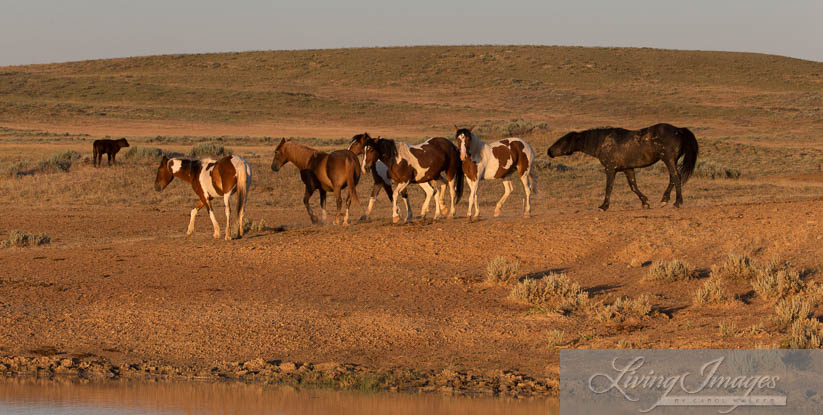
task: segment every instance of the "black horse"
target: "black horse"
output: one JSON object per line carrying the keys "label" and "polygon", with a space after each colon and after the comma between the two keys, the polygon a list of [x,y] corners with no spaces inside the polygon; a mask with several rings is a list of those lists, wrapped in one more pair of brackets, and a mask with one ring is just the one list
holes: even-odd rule
{"label": "black horse", "polygon": [[[637,188],[634,169],[647,167],[662,159],[669,172],[670,180],[661,201],[663,207],[668,203],[672,187],[676,188],[676,196],[675,207],[680,207],[683,203],[681,189],[695,169],[698,152],[698,143],[693,133],[686,128],[679,128],[668,124],[663,123],[639,130],[628,130],[620,128],[601,128],[578,132],[570,132],[554,143],[548,150],[548,155],[552,157],[568,155],[579,151],[599,159],[604,168],[607,177],[604,202],[599,208],[607,211],[616,172],[624,172],[631,189],[640,199],[644,208],[649,208],[648,198]],[[678,168],[677,161],[683,156],[683,163]]]}

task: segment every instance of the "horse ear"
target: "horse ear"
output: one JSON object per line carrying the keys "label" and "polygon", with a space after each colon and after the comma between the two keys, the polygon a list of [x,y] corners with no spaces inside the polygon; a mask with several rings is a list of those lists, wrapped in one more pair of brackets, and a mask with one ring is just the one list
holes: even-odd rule
{"label": "horse ear", "polygon": [[476,126],[473,126],[468,129],[470,133],[471,132],[472,132],[475,127]]}
{"label": "horse ear", "polygon": [[460,129],[455,123],[454,125],[455,131],[458,131]]}

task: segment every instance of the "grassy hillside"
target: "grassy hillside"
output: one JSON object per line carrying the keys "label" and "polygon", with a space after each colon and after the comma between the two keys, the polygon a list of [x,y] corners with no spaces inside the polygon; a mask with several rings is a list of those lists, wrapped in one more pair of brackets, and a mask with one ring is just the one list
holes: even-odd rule
{"label": "grassy hillside", "polygon": [[0,123],[41,123],[74,121],[115,124],[119,121],[166,121],[239,125],[255,123],[290,124],[404,126],[422,131],[464,123],[520,117],[536,122],[548,122],[550,129],[582,128],[593,125],[614,124],[636,127],[661,120],[688,125],[761,130],[766,126],[807,130],[823,122],[823,63],[759,54],[614,48],[512,46],[418,47],[288,51],[156,56],[0,68]]}

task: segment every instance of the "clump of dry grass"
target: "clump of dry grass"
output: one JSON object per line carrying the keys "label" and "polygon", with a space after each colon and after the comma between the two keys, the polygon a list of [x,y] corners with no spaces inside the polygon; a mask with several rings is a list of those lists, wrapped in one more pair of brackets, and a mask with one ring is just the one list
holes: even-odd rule
{"label": "clump of dry grass", "polygon": [[132,146],[125,152],[123,156],[125,159],[139,162],[143,161],[148,162],[158,160],[163,156],[164,152],[160,149],[155,147],[141,146]]}
{"label": "clump of dry grass", "polygon": [[712,266],[711,272],[711,276],[722,279],[744,279],[748,280],[753,278],[756,274],[757,269],[752,262],[751,258],[745,255],[741,255],[733,253],[729,253],[723,264],[719,266]]}
{"label": "clump of dry grass", "polygon": [[651,281],[665,281],[670,282],[682,280],[688,280],[694,278],[694,270],[692,266],[686,262],[678,260],[673,260],[669,261],[658,261],[653,264],[647,272],[644,279]]}
{"label": "clump of dry grass", "polygon": [[520,282],[512,288],[509,298],[523,302],[548,311],[556,312],[566,315],[578,310],[585,309],[589,303],[588,293],[582,290],[579,285],[564,274],[549,273],[540,279],[528,278]]}
{"label": "clump of dry grass", "polygon": [[517,274],[519,267],[519,261],[510,261],[506,258],[502,256],[494,257],[487,265],[486,272],[486,281],[493,283],[498,283],[509,284],[515,282],[517,278]]}
{"label": "clump of dry grass", "polygon": [[694,294],[694,305],[717,304],[728,302],[731,298],[727,288],[725,282],[719,278],[712,276],[704,283],[703,287],[697,289]]}
{"label": "clump of dry grass", "polygon": [[23,232],[18,230],[14,230],[9,232],[9,237],[5,240],[0,241],[0,247],[6,248],[13,247],[27,247],[44,245],[50,243],[51,240],[49,236],[44,233],[34,234]]}
{"label": "clump of dry grass", "polygon": [[752,287],[758,296],[766,300],[777,300],[792,294],[800,293],[804,288],[804,284],[798,271],[790,268],[788,264],[777,260],[774,260],[765,266],[757,270],[756,277],[751,283]]}
{"label": "clump of dry grass", "polygon": [[281,231],[285,229],[281,226],[272,227],[266,224],[266,222],[262,219],[258,221],[254,221],[244,218],[242,224],[244,233],[254,232],[259,233],[259,232],[274,231]]}
{"label": "clump of dry grass", "polygon": [[727,322],[723,321],[725,322],[720,322],[718,327],[721,337],[727,338],[735,336],[738,332],[736,324],[732,322]]}
{"label": "clump of dry grass", "polygon": [[212,143],[201,143],[192,147],[192,148],[189,152],[189,156],[201,158],[211,156],[224,156],[232,154],[232,150],[221,145]]}
{"label": "clump of dry grass", "polygon": [[608,305],[604,304],[592,310],[594,317],[597,321],[619,323],[632,319],[642,319],[648,316],[652,315],[652,308],[648,294],[643,294],[636,298],[622,297],[615,300],[612,304]]}
{"label": "clump of dry grass", "polygon": [[4,168],[4,172],[6,176],[15,177],[46,173],[69,172],[73,164],[80,160],[82,156],[79,152],[71,150],[55,152],[48,157],[38,162],[22,161],[22,160],[12,163]]}
{"label": "clump of dry grass", "polygon": [[823,347],[823,325],[819,320],[808,318],[803,318],[794,321],[792,324],[790,337],[786,340],[786,347],[794,349],[817,349]]}
{"label": "clump of dry grass", "polygon": [[695,176],[700,177],[714,179],[738,179],[741,175],[740,169],[730,168],[709,160],[698,161],[695,171]]}
{"label": "clump of dry grass", "polygon": [[798,320],[805,319],[811,316],[812,312],[810,302],[806,299],[800,296],[794,296],[789,299],[786,298],[779,300],[775,307],[777,322],[782,326],[787,326]]}
{"label": "clump of dry grass", "polygon": [[550,330],[547,336],[547,340],[549,344],[549,348],[553,349],[563,344],[565,335],[564,330],[554,329]]}

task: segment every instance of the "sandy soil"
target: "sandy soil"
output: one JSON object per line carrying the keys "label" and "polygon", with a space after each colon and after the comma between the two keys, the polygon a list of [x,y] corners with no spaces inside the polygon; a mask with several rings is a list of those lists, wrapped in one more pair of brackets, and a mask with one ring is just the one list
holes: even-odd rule
{"label": "sandy soil", "polygon": [[[48,247],[0,249],[0,355],[54,354],[103,356],[115,362],[156,360],[179,366],[206,365],[216,361],[262,359],[348,362],[376,367],[512,369],[541,378],[554,376],[558,364],[556,351],[548,342],[548,330],[559,329],[567,334],[569,347],[614,347],[621,340],[648,347],[753,347],[760,343],[771,344],[778,339],[773,332],[726,338],[717,335],[718,321],[732,321],[742,329],[766,319],[773,307],[758,300],[732,307],[693,307],[691,294],[703,282],[654,283],[640,280],[646,269],[636,264],[662,258],[685,258],[702,271],[721,261],[727,252],[755,252],[762,256],[779,255],[802,267],[813,268],[823,252],[819,217],[823,203],[817,201],[739,205],[638,210],[615,209],[604,214],[593,209],[572,213],[540,204],[531,220],[514,216],[515,198],[506,218],[484,218],[475,224],[462,219],[389,225],[385,201],[378,207],[375,221],[347,226],[310,226],[301,208],[257,209],[254,214],[272,224],[283,224],[286,231],[266,232],[230,242],[211,239],[210,222],[201,215],[194,238],[182,238],[188,214],[184,207],[128,208],[85,207],[67,208],[7,206],[0,228],[48,229],[54,240]],[[598,299],[649,292],[660,315],[634,326],[592,325],[582,320],[538,312],[508,299],[507,288],[485,282],[483,274],[488,261],[499,254],[520,261],[523,275],[563,270]]]}

